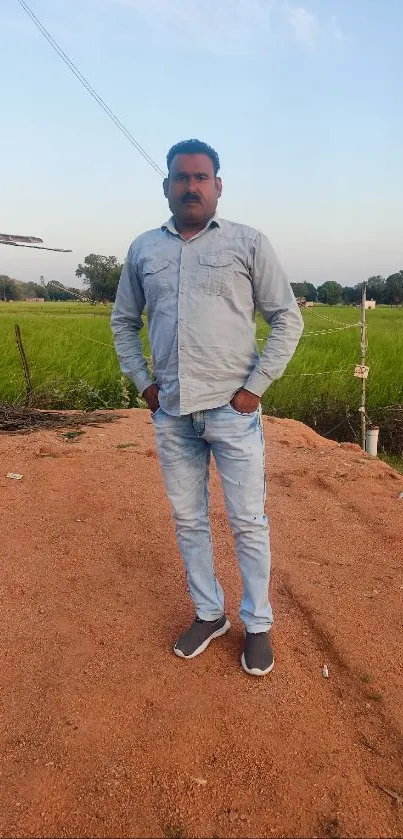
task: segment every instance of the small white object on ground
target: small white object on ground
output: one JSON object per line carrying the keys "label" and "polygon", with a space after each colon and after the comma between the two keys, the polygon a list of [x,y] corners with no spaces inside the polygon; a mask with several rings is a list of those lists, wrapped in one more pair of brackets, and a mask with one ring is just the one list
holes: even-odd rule
{"label": "small white object on ground", "polygon": [[21,480],[23,477],[23,475],[18,473],[7,473],[6,477],[9,478],[17,480]]}
{"label": "small white object on ground", "polygon": [[403,492],[401,492],[398,497],[398,500],[403,500]]}
{"label": "small white object on ground", "polygon": [[329,672],[328,668],[326,664],[324,664],[322,668],[322,674],[324,678],[329,678]]}

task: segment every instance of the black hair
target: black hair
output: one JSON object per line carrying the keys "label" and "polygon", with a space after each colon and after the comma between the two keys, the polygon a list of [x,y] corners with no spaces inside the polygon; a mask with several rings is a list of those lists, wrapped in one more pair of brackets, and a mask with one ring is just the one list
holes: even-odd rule
{"label": "black hair", "polygon": [[215,176],[217,176],[220,166],[219,156],[215,150],[207,144],[197,139],[190,139],[179,142],[170,148],[167,155],[167,166],[169,172],[173,158],[179,154],[205,154],[211,159],[213,166]]}

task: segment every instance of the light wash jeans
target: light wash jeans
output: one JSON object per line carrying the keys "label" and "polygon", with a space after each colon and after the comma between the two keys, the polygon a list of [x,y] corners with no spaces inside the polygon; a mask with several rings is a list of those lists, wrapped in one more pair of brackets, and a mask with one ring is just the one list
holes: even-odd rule
{"label": "light wash jeans", "polygon": [[209,464],[212,452],[221,478],[229,521],[235,537],[236,552],[243,583],[243,593],[239,614],[248,632],[255,633],[269,630],[273,620],[268,594],[270,563],[269,524],[264,508],[265,491],[264,439],[260,406],[253,414],[240,414],[229,404],[222,407],[183,416],[171,416],[159,408],[152,416],[167,495],[172,505],[178,543],[184,561],[189,591],[199,617],[205,620],[215,620],[224,613],[224,596],[222,588],[215,575],[209,514]]}

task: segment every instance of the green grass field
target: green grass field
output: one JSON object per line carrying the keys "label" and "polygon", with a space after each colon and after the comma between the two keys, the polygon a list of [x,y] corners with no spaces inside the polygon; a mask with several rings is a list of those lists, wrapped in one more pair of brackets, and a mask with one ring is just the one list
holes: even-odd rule
{"label": "green grass field", "polygon": [[[14,336],[14,324],[19,323],[34,390],[34,404],[40,407],[92,409],[102,407],[115,407],[135,404],[136,392],[121,375],[113,346],[109,323],[110,307],[73,303],[28,304],[24,303],[0,303],[0,402],[22,402],[26,394],[21,363]],[[309,421],[323,430],[320,418],[327,412],[330,424],[344,413],[350,412],[357,417],[361,382],[353,376],[354,366],[360,362],[360,329],[354,326],[360,319],[359,309],[336,307],[316,307],[304,311],[305,331],[295,355],[281,380],[273,384],[264,396],[263,405],[265,412]],[[381,407],[403,403],[403,308],[380,307],[367,313],[368,333],[368,364],[370,371],[367,387],[367,409],[369,415]],[[259,340],[268,334],[268,326],[258,317],[257,328]],[[144,353],[149,354],[147,338],[144,331]],[[352,328],[339,329],[340,325]]]}
{"label": "green grass field", "polygon": [[[355,365],[361,362],[360,331],[358,324],[361,314],[359,309],[338,307],[314,307],[303,312],[305,325],[304,333],[297,350],[283,377],[267,391],[264,401],[267,408],[277,408],[294,416],[299,412],[303,412],[313,404],[343,403],[353,409],[358,407],[361,382],[353,375]],[[367,386],[367,410],[403,402],[403,308],[381,307],[367,312],[367,364],[370,370]],[[259,321],[259,331],[263,336],[269,330]],[[352,328],[339,329],[344,325]]]}

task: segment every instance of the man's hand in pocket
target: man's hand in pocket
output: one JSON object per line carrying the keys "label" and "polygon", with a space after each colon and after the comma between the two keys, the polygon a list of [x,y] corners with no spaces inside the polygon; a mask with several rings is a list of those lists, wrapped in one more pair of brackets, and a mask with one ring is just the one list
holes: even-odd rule
{"label": "man's hand in pocket", "polygon": [[234,396],[230,403],[234,409],[236,411],[240,413],[253,413],[258,407],[260,403],[260,398],[254,394],[244,389],[240,389]]}
{"label": "man's hand in pocket", "polygon": [[146,388],[141,397],[146,401],[149,408],[152,413],[156,412],[159,407],[159,388],[155,383]]}

